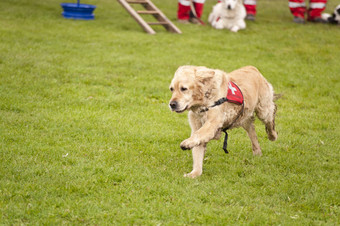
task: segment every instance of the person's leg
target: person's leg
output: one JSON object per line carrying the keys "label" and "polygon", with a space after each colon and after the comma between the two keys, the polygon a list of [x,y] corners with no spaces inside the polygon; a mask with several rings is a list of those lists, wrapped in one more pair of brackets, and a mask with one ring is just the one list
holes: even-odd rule
{"label": "person's leg", "polygon": [[178,2],[178,6],[177,17],[178,21],[184,23],[188,23],[190,10],[190,0],[179,0]]}
{"label": "person's leg", "polygon": [[324,19],[321,18],[321,13],[325,10],[326,6],[327,0],[310,0],[309,8],[308,13],[308,19],[309,21],[318,22],[327,22],[322,20]]}
{"label": "person's leg", "polygon": [[244,4],[247,14],[246,19],[251,20],[255,20],[256,12],[256,0],[244,0]]}
{"label": "person's leg", "polygon": [[304,19],[306,10],[306,5],[304,0],[289,0],[289,6],[290,10],[294,17],[294,22],[299,23],[304,23]]}
{"label": "person's leg", "polygon": [[203,11],[205,0],[193,0],[194,7],[198,18],[200,19],[203,13]]}

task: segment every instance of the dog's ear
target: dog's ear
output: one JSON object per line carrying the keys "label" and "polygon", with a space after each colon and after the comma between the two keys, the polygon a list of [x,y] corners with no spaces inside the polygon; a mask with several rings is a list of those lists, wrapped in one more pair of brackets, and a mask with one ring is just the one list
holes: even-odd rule
{"label": "dog's ear", "polygon": [[215,87],[213,78],[215,74],[215,71],[207,68],[205,67],[199,67],[201,68],[196,68],[195,73],[195,80],[197,81],[196,85],[197,84],[198,95],[201,99],[208,98],[211,96],[212,91],[214,88]]}
{"label": "dog's ear", "polygon": [[211,80],[214,76],[215,75],[215,71],[212,70],[207,68],[200,68],[196,70],[195,76],[198,81],[204,84],[205,84]]}

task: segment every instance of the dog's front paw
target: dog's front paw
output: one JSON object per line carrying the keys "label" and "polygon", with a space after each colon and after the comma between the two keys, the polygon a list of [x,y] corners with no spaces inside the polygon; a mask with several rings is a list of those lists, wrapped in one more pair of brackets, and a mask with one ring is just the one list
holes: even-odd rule
{"label": "dog's front paw", "polygon": [[253,149],[253,155],[256,156],[262,156],[262,152],[261,149]]}
{"label": "dog's front paw", "polygon": [[197,139],[191,138],[189,138],[181,142],[180,146],[182,150],[188,150],[193,148],[194,147],[199,145],[199,140]]}
{"label": "dog's front paw", "polygon": [[230,30],[233,32],[238,32],[239,28],[237,26],[233,26]]}
{"label": "dog's front paw", "polygon": [[203,172],[195,171],[193,169],[193,171],[187,174],[184,174],[184,177],[195,178],[201,175],[202,173]]}
{"label": "dog's front paw", "polygon": [[220,20],[216,22],[215,27],[217,29],[223,29],[224,28],[224,24],[223,24],[222,20]]}

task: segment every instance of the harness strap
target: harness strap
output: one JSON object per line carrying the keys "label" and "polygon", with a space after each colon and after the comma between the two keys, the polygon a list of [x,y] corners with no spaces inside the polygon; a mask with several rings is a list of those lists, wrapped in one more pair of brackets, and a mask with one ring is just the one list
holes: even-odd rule
{"label": "harness strap", "polygon": [[226,155],[227,154],[229,153],[227,149],[228,141],[228,135],[227,130],[223,130],[224,133],[225,131],[225,136],[223,145],[223,149]]}
{"label": "harness strap", "polygon": [[201,113],[205,112],[207,111],[211,108],[222,104],[226,102],[229,102],[228,98],[224,97],[214,102],[214,104],[208,107],[206,107],[199,112]]}
{"label": "harness strap", "polygon": [[227,130],[231,128],[233,125],[239,118],[243,113],[244,109],[244,104],[243,102],[242,107],[238,114],[231,124],[225,128],[221,130],[225,133],[224,143],[223,144],[223,149],[226,154],[228,154],[229,153],[227,149],[228,141],[228,135]]}

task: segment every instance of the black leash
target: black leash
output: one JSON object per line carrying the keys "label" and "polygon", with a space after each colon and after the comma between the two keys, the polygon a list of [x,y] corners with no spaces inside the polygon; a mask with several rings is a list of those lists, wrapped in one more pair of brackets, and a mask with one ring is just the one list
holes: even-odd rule
{"label": "black leash", "polygon": [[244,101],[242,104],[242,107],[237,116],[229,126],[221,130],[225,133],[224,143],[223,144],[223,149],[226,154],[228,154],[229,153],[227,149],[228,141],[228,135],[227,130],[233,126],[233,125],[239,118],[243,113],[244,109]]}
{"label": "black leash", "polygon": [[227,149],[228,141],[228,136],[227,129],[223,129],[223,131],[225,134],[224,142],[223,145],[223,149],[226,155],[227,154],[229,153]]}

